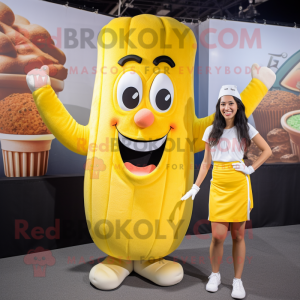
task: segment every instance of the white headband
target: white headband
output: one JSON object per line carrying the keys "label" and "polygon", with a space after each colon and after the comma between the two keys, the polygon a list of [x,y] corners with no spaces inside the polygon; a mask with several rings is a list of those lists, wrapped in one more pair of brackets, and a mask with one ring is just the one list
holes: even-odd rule
{"label": "white headband", "polygon": [[221,99],[219,98],[226,95],[230,95],[235,97],[242,101],[236,85],[223,85],[220,90],[218,99]]}

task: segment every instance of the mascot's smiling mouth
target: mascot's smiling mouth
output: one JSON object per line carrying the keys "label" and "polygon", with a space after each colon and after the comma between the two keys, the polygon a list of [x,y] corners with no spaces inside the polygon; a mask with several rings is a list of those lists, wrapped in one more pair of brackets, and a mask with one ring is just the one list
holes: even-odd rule
{"label": "mascot's smiling mouth", "polygon": [[123,136],[118,130],[118,142],[121,156],[125,166],[130,172],[136,175],[145,175],[149,174],[155,170],[159,163],[163,154],[165,147],[167,139],[168,134],[161,138],[160,139],[147,141],[143,140],[136,140]]}

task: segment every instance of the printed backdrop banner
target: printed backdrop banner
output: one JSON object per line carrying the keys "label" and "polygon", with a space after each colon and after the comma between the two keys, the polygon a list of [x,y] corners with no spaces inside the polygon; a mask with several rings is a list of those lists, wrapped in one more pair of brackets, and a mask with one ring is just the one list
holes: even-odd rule
{"label": "printed backdrop banner", "polygon": [[[51,84],[66,108],[78,123],[86,125],[89,119],[97,61],[97,38],[101,28],[114,18],[106,16],[56,4],[35,0],[2,0],[0,4],[1,27],[0,32],[0,139],[1,146],[0,171],[0,177],[32,176],[72,174],[84,174],[84,168],[86,161],[86,157],[72,152],[66,148],[51,134],[42,121],[26,83],[26,73],[35,68],[39,68],[44,64],[49,65],[50,70]],[[49,46],[55,43],[55,47]]]}
{"label": "printed backdrop banner", "polygon": [[[73,153],[62,145],[51,133],[42,121],[26,83],[26,73],[47,63],[50,69],[51,85],[68,111],[79,124],[86,125],[89,119],[97,62],[97,38],[101,28],[114,18],[111,17],[38,0],[3,0],[0,4],[1,27],[0,32],[0,147],[0,177],[7,177],[79,174],[83,175],[87,157]],[[208,20],[200,24],[185,24],[193,30],[198,43],[194,70],[195,108],[197,117],[204,117],[214,112],[220,87],[225,84],[236,84],[240,93],[251,80],[250,67],[254,63],[272,68],[277,73],[277,81],[248,121],[256,128],[272,147],[273,155],[266,163],[298,163],[300,155],[299,151],[300,137],[300,102],[299,98],[300,78],[300,52],[299,29],[230,21]],[[248,163],[253,163],[258,157],[260,151],[253,143],[249,149]],[[195,154],[195,167],[199,169],[203,156],[203,152]],[[182,72],[191,72],[183,66]]]}
{"label": "printed backdrop banner", "polygon": [[[231,21],[217,20],[210,19],[199,26],[199,43],[198,48],[200,53],[206,53],[204,61],[199,60],[200,86],[203,76],[205,80],[203,89],[208,86],[207,94],[208,103],[205,103],[205,99],[200,98],[200,109],[205,116],[215,112],[219,91],[222,85],[229,84],[236,85],[240,93],[245,88],[251,79],[251,67],[253,63],[271,68],[276,74],[276,82],[248,120],[259,132],[268,143],[274,153],[265,163],[298,163],[300,156],[300,99],[299,95],[300,87],[300,42],[299,37],[300,29],[269,25]],[[248,151],[248,163],[251,164],[256,161],[261,151],[253,142]]]}

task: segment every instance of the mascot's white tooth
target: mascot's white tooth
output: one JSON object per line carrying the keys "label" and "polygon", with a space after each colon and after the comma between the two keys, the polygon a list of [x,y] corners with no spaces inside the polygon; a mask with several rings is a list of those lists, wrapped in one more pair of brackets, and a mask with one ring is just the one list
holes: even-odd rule
{"label": "mascot's white tooth", "polygon": [[165,141],[167,136],[165,136],[159,140],[155,141],[133,141],[126,138],[126,137],[119,133],[119,139],[124,146],[135,151],[143,152],[147,152],[151,151],[156,150],[162,146]]}
{"label": "mascot's white tooth", "polygon": [[146,142],[133,142],[133,146],[134,150],[142,152],[150,151],[148,149],[148,143]]}

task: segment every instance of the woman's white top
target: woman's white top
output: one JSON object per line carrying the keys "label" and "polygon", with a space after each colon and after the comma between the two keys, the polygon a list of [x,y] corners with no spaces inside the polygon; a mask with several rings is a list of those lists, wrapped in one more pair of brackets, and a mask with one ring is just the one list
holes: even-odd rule
{"label": "woman's white top", "polygon": [[[211,148],[212,161],[221,161],[223,162],[240,161],[243,159],[244,153],[244,147],[242,142],[240,145],[237,135],[237,131],[236,126],[229,129],[224,129],[221,137],[218,144],[212,147]],[[208,138],[211,131],[214,125],[211,125],[206,128],[202,140],[208,143]],[[259,132],[248,122],[249,128],[248,132],[251,139]]]}

